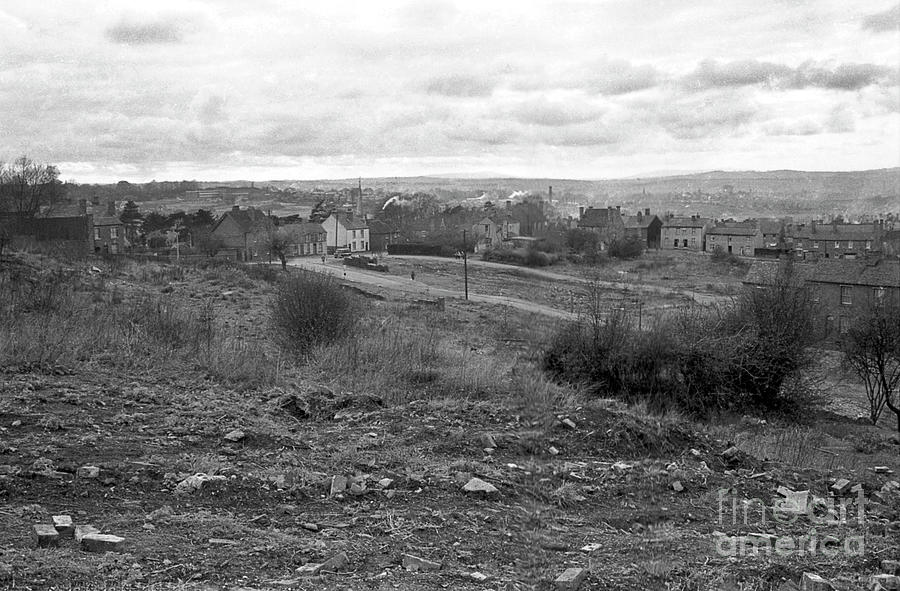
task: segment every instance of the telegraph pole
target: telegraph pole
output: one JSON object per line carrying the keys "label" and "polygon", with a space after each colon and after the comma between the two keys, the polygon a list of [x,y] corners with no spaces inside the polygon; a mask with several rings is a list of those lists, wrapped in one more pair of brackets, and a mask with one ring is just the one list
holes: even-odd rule
{"label": "telegraph pole", "polygon": [[463,238],[464,246],[463,251],[464,273],[465,299],[468,300],[468,286],[467,263],[467,245],[466,230],[463,230]]}

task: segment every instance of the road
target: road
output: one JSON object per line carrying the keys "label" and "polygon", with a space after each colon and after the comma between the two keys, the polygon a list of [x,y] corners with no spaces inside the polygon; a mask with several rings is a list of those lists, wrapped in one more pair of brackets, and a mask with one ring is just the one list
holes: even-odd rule
{"label": "road", "polygon": [[[319,259],[306,257],[289,259],[288,265],[320,272],[324,272],[352,283],[356,283],[378,287],[421,297],[436,298],[440,297],[460,299],[465,297],[464,291],[433,287],[420,281],[398,277],[393,275],[346,266],[336,259],[326,258],[324,263]],[[566,320],[576,320],[577,315],[558,309],[517,298],[474,293],[471,289],[468,300],[486,303],[503,305],[529,312]],[[449,259],[434,257],[443,262]]]}
{"label": "road", "polygon": [[[636,283],[603,281],[549,271],[544,269],[516,266],[470,258],[467,265],[499,269],[506,271],[514,270],[524,275],[528,275],[552,281],[562,281],[589,284],[595,284],[602,288],[621,290],[626,289],[661,295],[674,293],[691,299],[701,305],[709,305],[721,303],[729,299],[729,297],[690,290],[669,288],[658,286]],[[402,256],[393,255],[383,258],[387,261],[393,259],[403,260],[407,262],[424,261],[438,262],[462,265],[463,260],[453,258],[429,256]]]}

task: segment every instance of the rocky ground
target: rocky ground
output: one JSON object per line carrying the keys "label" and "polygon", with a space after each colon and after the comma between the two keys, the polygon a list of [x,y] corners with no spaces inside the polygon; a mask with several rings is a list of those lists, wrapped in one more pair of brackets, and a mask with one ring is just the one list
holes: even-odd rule
{"label": "rocky ground", "polygon": [[[893,455],[850,450],[856,459],[826,471],[750,453],[752,440],[770,436],[780,425],[749,420],[727,430],[693,423],[677,416],[655,417],[609,400],[589,399],[576,389],[551,387],[532,377],[534,318],[514,319],[490,306],[449,302],[445,312],[427,311],[384,293],[385,300],[367,300],[379,327],[400,310],[406,324],[437,325],[439,313],[453,320],[441,326],[441,348],[464,345],[481,359],[466,368],[491,368],[500,387],[463,389],[439,360],[425,370],[396,372],[395,380],[409,383],[402,397],[348,376],[325,374],[322,364],[284,365],[278,375],[229,373],[190,356],[147,365],[97,358],[46,365],[6,364],[0,374],[0,579],[0,588],[19,589],[635,589],[797,589],[805,572],[822,576],[839,589],[864,589],[886,559],[899,559],[900,499]],[[123,307],[150,292],[184,304],[213,302],[220,329],[274,363],[280,353],[267,337],[269,283],[223,272],[101,268],[107,279],[102,293],[117,293]],[[860,436],[852,421],[828,416],[843,425],[842,441]],[[36,528],[70,515],[74,532],[60,522],[59,534]],[[82,538],[87,526],[122,539]],[[889,430],[866,430],[888,450]]]}

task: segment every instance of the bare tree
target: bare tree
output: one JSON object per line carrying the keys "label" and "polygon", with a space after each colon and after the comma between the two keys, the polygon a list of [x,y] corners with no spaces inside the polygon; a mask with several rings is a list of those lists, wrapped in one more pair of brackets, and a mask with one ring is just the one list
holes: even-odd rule
{"label": "bare tree", "polygon": [[897,416],[897,428],[900,433],[900,314],[900,309],[892,305],[876,302],[867,311],[856,318],[843,343],[846,363],[852,368],[864,384],[869,405],[869,418],[873,424],[877,423],[885,405]]}
{"label": "bare tree", "polygon": [[24,154],[11,163],[6,165],[0,164],[0,210],[16,213],[21,218],[32,218],[39,212],[41,207],[55,203],[62,195],[62,183],[58,180],[59,172],[55,166],[36,162]]}
{"label": "bare tree", "polygon": [[277,256],[281,262],[283,270],[286,270],[287,264],[287,257],[290,247],[294,242],[294,238],[290,232],[283,228],[275,230],[269,234],[267,244],[269,250],[271,254]]}

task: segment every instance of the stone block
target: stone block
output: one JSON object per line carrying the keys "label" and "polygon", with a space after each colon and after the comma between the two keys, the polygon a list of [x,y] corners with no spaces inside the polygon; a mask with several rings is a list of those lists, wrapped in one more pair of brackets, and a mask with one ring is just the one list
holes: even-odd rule
{"label": "stone block", "polygon": [[35,536],[36,535],[37,546],[43,548],[59,546],[59,534],[53,526],[42,524],[34,525]]}
{"label": "stone block", "polygon": [[92,533],[83,536],[81,540],[81,545],[82,549],[88,552],[104,553],[105,552],[117,552],[122,551],[125,542],[124,538],[118,536],[107,534]]}
{"label": "stone block", "polygon": [[68,538],[74,537],[75,528],[71,516],[65,515],[57,515],[52,517],[53,525],[54,527],[61,537]]}
{"label": "stone block", "polygon": [[74,532],[74,537],[77,543],[81,543],[84,536],[91,534],[99,534],[100,530],[92,526],[88,525],[76,525]]}
{"label": "stone block", "polygon": [[578,568],[569,568],[564,571],[555,579],[554,584],[557,589],[568,591],[573,591],[577,590],[587,577],[588,572],[586,569]]}
{"label": "stone block", "polygon": [[841,478],[836,481],[831,487],[831,491],[837,496],[841,496],[845,495],[849,491],[851,487],[851,483],[849,480]]}

